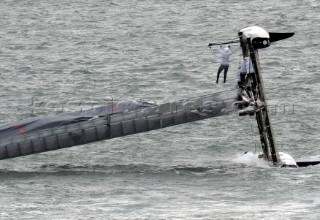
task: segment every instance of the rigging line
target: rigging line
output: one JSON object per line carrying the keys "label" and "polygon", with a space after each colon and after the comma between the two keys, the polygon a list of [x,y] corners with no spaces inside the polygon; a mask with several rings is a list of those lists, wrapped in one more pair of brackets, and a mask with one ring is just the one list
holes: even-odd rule
{"label": "rigging line", "polygon": [[253,149],[254,147],[254,153],[258,152],[257,151],[257,140],[255,138],[253,126],[253,118],[252,120],[248,114],[247,116],[249,119],[249,123],[251,128],[252,136],[252,141],[254,145]]}

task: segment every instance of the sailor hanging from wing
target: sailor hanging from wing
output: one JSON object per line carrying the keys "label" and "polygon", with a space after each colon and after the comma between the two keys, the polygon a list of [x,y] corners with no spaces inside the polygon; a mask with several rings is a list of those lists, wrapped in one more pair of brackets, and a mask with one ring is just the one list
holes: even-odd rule
{"label": "sailor hanging from wing", "polygon": [[230,44],[229,46],[228,46],[224,48],[221,46],[219,46],[218,51],[220,54],[221,60],[221,64],[218,70],[217,75],[216,83],[220,82],[219,81],[219,77],[221,72],[224,70],[224,84],[226,81],[227,73],[229,68],[229,64],[230,56],[234,53],[231,50]]}

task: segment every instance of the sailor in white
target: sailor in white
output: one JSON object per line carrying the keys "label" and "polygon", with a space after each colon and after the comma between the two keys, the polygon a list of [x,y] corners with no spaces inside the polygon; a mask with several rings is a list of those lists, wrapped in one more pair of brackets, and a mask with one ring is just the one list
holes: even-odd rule
{"label": "sailor in white", "polygon": [[218,70],[217,74],[217,78],[216,83],[218,83],[220,74],[222,71],[223,69],[224,71],[224,83],[226,82],[227,72],[228,72],[229,64],[230,57],[233,53],[230,46],[228,46],[224,48],[223,49],[221,45],[218,49],[218,50],[220,54],[221,60],[221,64]]}
{"label": "sailor in white", "polygon": [[252,62],[253,61],[249,58],[251,57],[245,57],[240,64],[236,74],[237,74],[237,79],[239,87],[240,86],[245,84],[247,74],[251,74],[255,72],[254,69]]}

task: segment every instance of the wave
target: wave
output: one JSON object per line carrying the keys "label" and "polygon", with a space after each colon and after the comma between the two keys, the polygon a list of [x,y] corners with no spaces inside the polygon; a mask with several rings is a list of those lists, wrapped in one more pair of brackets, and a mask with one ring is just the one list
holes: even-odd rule
{"label": "wave", "polygon": [[46,175],[50,174],[54,175],[75,174],[73,175],[82,174],[99,174],[110,175],[143,174],[155,174],[164,175],[168,174],[181,175],[205,175],[210,174],[214,172],[219,171],[230,168],[230,165],[205,166],[183,165],[163,166],[144,164],[116,164],[112,165],[94,164],[77,165],[69,164],[48,164],[38,167],[34,167],[22,168],[18,170],[18,168],[13,169],[5,168],[0,169],[0,176],[19,176]]}

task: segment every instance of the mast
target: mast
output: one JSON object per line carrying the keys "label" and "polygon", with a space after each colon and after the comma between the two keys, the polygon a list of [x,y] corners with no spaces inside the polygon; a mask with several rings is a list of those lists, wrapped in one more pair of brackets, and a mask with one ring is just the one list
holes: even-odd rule
{"label": "mast", "polygon": [[262,148],[264,152],[264,157],[268,160],[272,160],[274,164],[281,162],[280,159],[273,130],[271,124],[268,108],[266,97],[264,91],[264,87],[261,74],[258,53],[258,51],[253,48],[248,40],[249,44],[250,58],[251,58],[253,65],[255,69],[255,77],[253,77],[253,86],[256,86],[253,89],[254,100],[256,101],[260,100],[263,104],[263,108],[259,108],[256,114],[256,119],[258,126],[260,136],[260,140]]}
{"label": "mast", "polygon": [[254,110],[260,136],[260,140],[263,153],[263,158],[269,161],[272,161],[274,165],[275,165],[281,162],[279,154],[277,147],[274,133],[271,124],[264,88],[259,60],[258,48],[262,48],[266,47],[270,45],[269,39],[262,39],[261,36],[257,37],[257,41],[251,36],[249,35],[245,38],[243,37],[244,33],[239,31],[240,41],[240,45],[242,49],[243,54],[243,58],[250,57],[254,69],[254,73],[247,74],[247,80],[251,79],[251,83],[247,84],[247,85],[240,89],[244,90],[252,100],[252,103]]}

